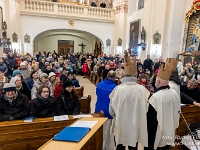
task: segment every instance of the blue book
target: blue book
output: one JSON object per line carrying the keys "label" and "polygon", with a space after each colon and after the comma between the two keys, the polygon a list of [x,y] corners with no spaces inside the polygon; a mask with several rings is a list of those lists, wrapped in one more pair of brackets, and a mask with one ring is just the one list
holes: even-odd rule
{"label": "blue book", "polygon": [[63,130],[56,135],[54,136],[53,140],[62,141],[77,142],[79,142],[90,130],[90,128],[82,127],[65,127]]}

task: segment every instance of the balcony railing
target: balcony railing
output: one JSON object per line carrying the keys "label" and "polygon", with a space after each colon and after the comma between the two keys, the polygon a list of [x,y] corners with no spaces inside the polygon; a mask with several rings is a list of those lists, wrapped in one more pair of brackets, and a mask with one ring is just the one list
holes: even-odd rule
{"label": "balcony railing", "polygon": [[88,19],[92,19],[93,21],[97,20],[99,21],[103,21],[114,22],[115,18],[114,17],[114,9],[110,9],[97,7],[93,7],[80,5],[68,3],[62,3],[45,1],[37,0],[21,0],[20,7],[21,14],[32,15],[44,15],[51,14],[51,16],[56,15],[58,18],[59,14],[61,17],[65,17],[67,18],[71,16],[76,17],[73,19],[79,18]]}

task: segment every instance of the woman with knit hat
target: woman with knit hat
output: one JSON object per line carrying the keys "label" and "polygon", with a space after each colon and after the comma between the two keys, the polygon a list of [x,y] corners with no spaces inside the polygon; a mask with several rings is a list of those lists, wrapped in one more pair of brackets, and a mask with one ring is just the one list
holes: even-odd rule
{"label": "woman with knit hat", "polygon": [[16,90],[16,85],[12,83],[6,83],[3,88],[5,93],[0,99],[0,121],[4,121],[15,120],[23,119],[29,116],[29,111],[30,105],[27,97]]}
{"label": "woman with knit hat", "polygon": [[54,91],[56,85],[57,85],[59,79],[56,78],[56,74],[53,72],[52,71],[49,75],[49,81],[51,84]]}
{"label": "woman with knit hat", "polygon": [[31,92],[28,88],[26,84],[23,84],[23,83],[20,77],[16,76],[16,77],[11,78],[10,83],[14,83],[16,86],[17,91],[27,96],[30,102],[31,98]]}
{"label": "woman with knit hat", "polygon": [[35,82],[31,91],[31,98],[32,100],[38,97],[38,91],[40,86],[43,85],[47,85],[50,89],[50,94],[53,98],[54,97],[54,93],[53,88],[50,82],[49,81],[48,75],[46,73],[42,73],[38,75],[40,76],[39,77],[37,81]]}
{"label": "woman with knit hat", "polygon": [[71,81],[67,80],[63,82],[63,84],[61,93],[60,93],[56,99],[56,109],[57,115],[71,115],[80,114],[80,103],[78,98],[76,94],[73,89],[74,88]]}

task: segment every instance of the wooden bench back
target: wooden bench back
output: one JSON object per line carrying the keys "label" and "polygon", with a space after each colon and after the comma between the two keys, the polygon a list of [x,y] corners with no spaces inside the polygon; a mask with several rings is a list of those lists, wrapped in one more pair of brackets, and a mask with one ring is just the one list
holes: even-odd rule
{"label": "wooden bench back", "polygon": [[91,100],[91,95],[87,95],[89,96],[87,97],[80,98],[80,112],[84,113],[85,114],[90,114],[91,112],[91,106],[90,108]]}
{"label": "wooden bench back", "polygon": [[84,86],[79,87],[81,88],[74,88],[74,90],[76,93],[78,97],[79,98],[83,97],[84,87]]}
{"label": "wooden bench back", "polygon": [[[78,119],[73,119],[73,117],[69,116],[70,120],[60,121],[54,121],[54,117],[44,118],[35,118],[33,122],[28,123],[24,123],[24,120],[9,121],[1,122],[0,123],[0,150],[36,150],[52,138],[53,138],[54,135],[58,133],[67,126],[68,126],[75,122]],[[99,112],[98,114],[91,114],[95,117],[104,117],[103,112]]]}

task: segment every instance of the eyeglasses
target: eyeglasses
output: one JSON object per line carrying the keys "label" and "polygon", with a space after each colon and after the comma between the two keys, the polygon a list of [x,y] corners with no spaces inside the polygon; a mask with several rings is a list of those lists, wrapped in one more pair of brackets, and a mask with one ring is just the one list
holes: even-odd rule
{"label": "eyeglasses", "polygon": [[42,91],[42,93],[49,93],[49,91]]}

